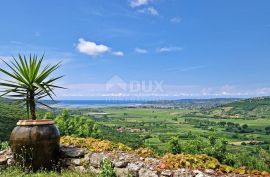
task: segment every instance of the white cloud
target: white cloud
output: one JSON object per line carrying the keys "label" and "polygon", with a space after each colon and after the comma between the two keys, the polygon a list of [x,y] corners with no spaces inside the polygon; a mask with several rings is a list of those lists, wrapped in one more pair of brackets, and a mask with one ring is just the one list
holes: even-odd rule
{"label": "white cloud", "polygon": [[146,49],[138,48],[133,49],[135,50],[135,52],[142,54],[148,53],[148,51]]}
{"label": "white cloud", "polygon": [[116,56],[124,56],[124,53],[121,51],[118,51],[111,53]]}
{"label": "white cloud", "polygon": [[180,51],[184,50],[180,47],[165,47],[157,49],[158,52],[173,52]]}
{"label": "white cloud", "polygon": [[170,22],[175,23],[180,23],[182,20],[182,18],[178,17],[173,17],[175,18],[171,18],[170,21]]}
{"label": "white cloud", "polygon": [[144,6],[142,5],[146,5],[152,0],[130,0],[130,6],[134,8],[135,7]]}
{"label": "white cloud", "polygon": [[138,10],[139,14],[140,13],[148,14],[154,16],[158,16],[159,14],[157,10],[153,7],[149,7],[147,8],[146,8]]}
{"label": "white cloud", "polygon": [[110,51],[111,50],[110,47],[107,46],[102,44],[96,44],[95,42],[87,41],[82,38],[81,37],[78,41],[80,42],[76,45],[76,49],[77,48],[79,52],[92,56],[94,56],[102,54]]}

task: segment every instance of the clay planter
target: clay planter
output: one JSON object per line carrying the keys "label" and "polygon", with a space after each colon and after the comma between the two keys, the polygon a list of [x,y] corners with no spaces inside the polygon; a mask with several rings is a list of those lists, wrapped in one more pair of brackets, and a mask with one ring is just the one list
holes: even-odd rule
{"label": "clay planter", "polygon": [[41,170],[51,170],[57,167],[58,161],[60,134],[58,128],[54,125],[54,121],[50,120],[19,120],[16,127],[13,130],[10,137],[10,143],[11,149],[14,155],[15,162],[26,170],[34,171]]}

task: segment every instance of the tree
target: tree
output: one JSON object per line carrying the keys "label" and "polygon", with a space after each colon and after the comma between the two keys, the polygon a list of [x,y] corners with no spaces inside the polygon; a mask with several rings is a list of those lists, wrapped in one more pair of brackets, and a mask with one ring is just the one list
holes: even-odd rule
{"label": "tree", "polygon": [[181,150],[181,146],[179,142],[178,137],[174,137],[176,136],[172,137],[171,138],[168,143],[169,148],[169,152],[171,152],[173,154],[177,154],[181,153],[182,149]]}
{"label": "tree", "polygon": [[243,124],[245,125],[242,125],[243,130],[244,129],[248,129],[248,125],[247,124]]}
{"label": "tree", "polygon": [[266,134],[270,134],[270,126],[266,127],[265,128]]}
{"label": "tree", "polygon": [[70,135],[78,137],[87,137],[92,136],[96,137],[99,135],[99,131],[97,126],[95,126],[95,124],[93,120],[91,118],[79,115],[70,115],[68,110],[64,109],[62,113],[55,118],[55,121],[59,129],[62,133],[64,135]]}
{"label": "tree", "polygon": [[25,102],[29,119],[31,113],[31,119],[34,120],[36,119],[36,103],[38,103],[48,107],[47,105],[39,101],[40,99],[49,96],[53,101],[52,95],[55,95],[53,90],[57,88],[64,88],[59,86],[54,85],[54,81],[55,81],[63,77],[63,76],[48,78],[52,73],[60,67],[60,63],[52,66],[49,64],[42,68],[42,63],[44,58],[44,54],[40,59],[37,55],[30,56],[27,60],[26,56],[22,56],[19,54],[17,59],[13,58],[13,61],[10,62],[10,64],[3,60],[2,60],[7,66],[11,71],[8,71],[4,69],[0,68],[0,72],[8,76],[11,80],[6,80],[2,79],[3,82],[0,82],[0,86],[4,87],[3,94],[0,96],[6,96],[14,98],[19,99]]}

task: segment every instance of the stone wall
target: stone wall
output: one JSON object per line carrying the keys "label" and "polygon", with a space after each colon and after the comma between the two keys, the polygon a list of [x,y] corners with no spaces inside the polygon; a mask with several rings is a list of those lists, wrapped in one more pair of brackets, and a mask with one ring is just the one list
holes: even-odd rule
{"label": "stone wall", "polygon": [[[101,162],[106,158],[111,159],[114,166],[114,169],[118,177],[131,177],[129,176],[138,177],[196,177],[219,176],[238,176],[234,174],[228,175],[222,175],[218,174],[213,170],[209,169],[203,170],[199,170],[179,169],[175,170],[163,169],[159,168],[160,160],[155,158],[147,158],[141,157],[134,153],[117,151],[111,152],[91,152],[87,150],[82,148],[78,148],[70,146],[61,146],[60,154],[61,156],[61,164],[63,168],[74,170],[81,172],[87,172],[89,171],[97,174],[100,173]],[[14,163],[12,154],[9,150],[0,151],[0,167],[5,167],[13,164]]]}
{"label": "stone wall", "polygon": [[215,172],[212,170],[208,170],[208,173],[197,170],[177,169],[179,170],[161,170],[157,168],[160,164],[159,160],[155,158],[147,158],[141,157],[134,153],[117,151],[111,152],[102,152],[98,153],[90,152],[85,149],[73,147],[62,147],[61,150],[62,163],[64,167],[82,172],[90,171],[96,173],[100,172],[101,163],[103,159],[107,158],[111,159],[114,166],[115,171],[118,177],[126,177],[130,176],[139,177],[183,177],[183,176],[190,177],[188,176],[204,177],[213,175]]}

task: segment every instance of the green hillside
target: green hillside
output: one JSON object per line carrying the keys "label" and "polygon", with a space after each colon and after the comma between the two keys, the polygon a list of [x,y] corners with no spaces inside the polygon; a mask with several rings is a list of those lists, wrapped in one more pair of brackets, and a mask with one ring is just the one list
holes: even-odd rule
{"label": "green hillside", "polygon": [[23,108],[18,102],[12,100],[1,98],[0,99],[0,137],[0,141],[4,141],[8,140],[9,136],[10,133],[15,126],[17,121],[17,120],[22,119],[26,117],[26,112]]}
{"label": "green hillside", "polygon": [[[243,100],[239,100],[234,102],[229,103],[209,109],[204,109],[200,114],[211,116],[209,117],[229,118],[242,118],[249,119],[266,118],[270,118],[270,97],[261,97],[259,98],[252,98]],[[200,113],[197,113],[198,116]]]}

